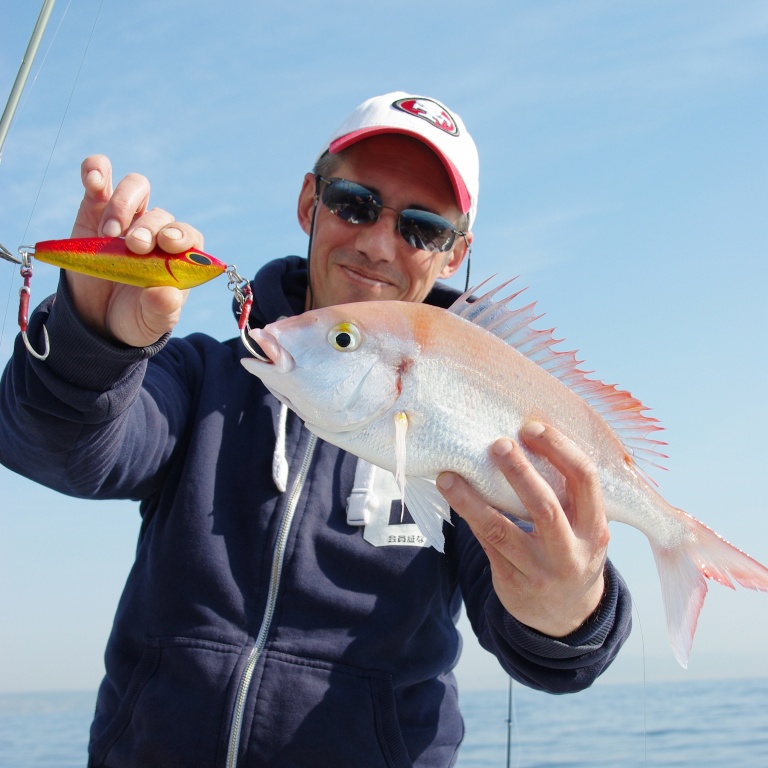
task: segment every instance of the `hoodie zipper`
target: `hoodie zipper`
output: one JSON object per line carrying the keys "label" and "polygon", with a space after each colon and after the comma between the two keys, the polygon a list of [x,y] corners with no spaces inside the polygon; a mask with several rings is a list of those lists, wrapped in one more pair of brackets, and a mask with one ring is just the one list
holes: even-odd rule
{"label": "hoodie zipper", "polygon": [[273,557],[268,597],[259,633],[250,654],[240,681],[229,737],[226,768],[236,768],[242,729],[244,709],[255,667],[264,649],[275,609],[280,583],[285,552],[293,519],[300,495],[303,489],[310,462],[317,439],[316,435],[310,434],[306,450],[292,489],[281,523]]}

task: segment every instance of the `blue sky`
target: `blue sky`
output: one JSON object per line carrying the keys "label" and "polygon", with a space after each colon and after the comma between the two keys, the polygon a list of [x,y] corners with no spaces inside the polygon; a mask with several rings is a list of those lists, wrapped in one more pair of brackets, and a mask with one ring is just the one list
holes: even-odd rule
{"label": "blue sky", "polygon": [[[473,261],[474,278],[518,276],[547,319],[602,379],[633,391],[666,426],[670,471],[654,473],[666,498],[768,564],[768,518],[765,497],[768,364],[766,360],[768,221],[768,6],[761,1],[695,0],[574,0],[567,2],[392,2],[377,6],[349,2],[199,3],[178,0],[74,2],[59,0],[0,164],[0,242],[13,249],[20,243],[67,236],[80,198],[79,163],[88,153],[103,152],[113,159],[116,175],[138,170],[153,181],[152,202],[204,231],[207,250],[248,275],[273,257],[306,251],[294,210],[300,183],[328,135],[355,104],[372,95],[402,88],[441,99],[462,115],[481,152],[481,189]],[[133,503],[69,500],[0,468],[0,691],[95,688],[102,674],[102,652],[122,585],[131,565],[139,520]],[[679,670],[668,645],[655,566],[645,538],[636,530],[613,524],[610,553],[636,598],[635,632],[605,681],[768,675],[768,595],[712,586],[701,616],[688,671]],[[0,28],[0,103],[8,96],[40,6],[4,0]],[[236,333],[225,283],[216,281],[192,292],[178,333],[203,330],[224,339]],[[0,265],[1,357],[7,359],[14,335],[19,272],[2,261]],[[493,661],[469,639],[458,677],[464,686],[485,687],[505,684]],[[41,263],[33,279],[33,304],[55,289],[57,271]]]}

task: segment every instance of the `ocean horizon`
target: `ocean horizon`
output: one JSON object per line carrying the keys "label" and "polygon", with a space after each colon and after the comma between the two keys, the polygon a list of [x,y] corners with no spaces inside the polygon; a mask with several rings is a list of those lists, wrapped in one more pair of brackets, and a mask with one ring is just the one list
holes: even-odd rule
{"label": "ocean horizon", "polygon": [[[460,704],[467,729],[456,768],[590,768],[594,766],[686,766],[709,767],[729,765],[764,767],[768,762],[768,677],[754,680],[692,680],[688,681],[602,684],[577,694],[554,696],[513,684],[510,695],[508,690],[468,691],[460,693]],[[0,768],[85,768],[88,732],[95,699],[95,691],[62,691],[54,692],[0,693]]]}

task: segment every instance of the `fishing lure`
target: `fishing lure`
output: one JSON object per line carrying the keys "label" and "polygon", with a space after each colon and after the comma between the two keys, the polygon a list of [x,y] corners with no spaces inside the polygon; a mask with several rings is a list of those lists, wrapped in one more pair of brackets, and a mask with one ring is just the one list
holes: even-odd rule
{"label": "fishing lure", "polygon": [[172,286],[181,289],[196,287],[224,273],[228,267],[216,258],[194,248],[178,254],[171,254],[156,248],[146,254],[139,254],[129,251],[123,238],[94,237],[43,241],[36,244],[33,249],[24,249],[38,260],[61,268],[104,279],[145,288],[150,287]]}
{"label": "fishing lure", "polygon": [[39,354],[32,346],[27,337],[28,314],[33,255],[39,261],[68,270],[111,281],[144,288],[170,286],[185,290],[201,285],[225,273],[229,277],[228,288],[234,293],[240,308],[239,328],[245,347],[256,356],[246,337],[247,324],[252,300],[250,283],[239,275],[234,266],[229,266],[212,256],[193,248],[178,254],[172,254],[156,248],[146,254],[138,254],[128,250],[124,238],[95,237],[40,241],[34,246],[23,246],[19,248],[20,259],[12,255],[4,246],[0,245],[0,257],[20,265],[24,284],[20,290],[19,325],[25,345],[32,355],[41,360],[47,359],[49,351],[48,336],[44,326],[45,350]]}

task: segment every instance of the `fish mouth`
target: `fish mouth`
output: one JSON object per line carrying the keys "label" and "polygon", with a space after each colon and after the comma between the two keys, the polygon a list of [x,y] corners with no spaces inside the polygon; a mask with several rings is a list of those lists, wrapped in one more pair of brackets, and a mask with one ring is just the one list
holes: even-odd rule
{"label": "fish mouth", "polygon": [[289,373],[295,366],[295,362],[293,358],[277,340],[272,334],[262,329],[252,329],[247,332],[251,340],[256,343],[263,353],[265,357],[250,359],[247,362],[253,365],[254,369],[260,366],[273,366],[278,373]]}

